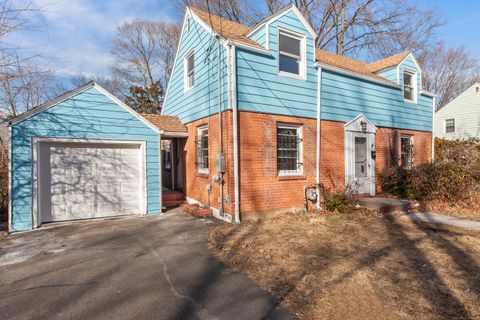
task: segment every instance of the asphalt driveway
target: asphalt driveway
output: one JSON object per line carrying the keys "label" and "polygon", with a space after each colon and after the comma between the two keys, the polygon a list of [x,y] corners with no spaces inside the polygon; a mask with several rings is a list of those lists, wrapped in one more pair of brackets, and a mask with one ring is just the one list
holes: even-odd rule
{"label": "asphalt driveway", "polygon": [[278,307],[278,303],[272,297],[257,286],[247,277],[228,268],[211,255],[207,247],[207,237],[213,223],[188,217],[176,209],[158,217],[129,217],[106,220],[94,220],[61,225],[53,225],[31,232],[12,235],[0,244],[0,319],[292,319],[293,315]]}

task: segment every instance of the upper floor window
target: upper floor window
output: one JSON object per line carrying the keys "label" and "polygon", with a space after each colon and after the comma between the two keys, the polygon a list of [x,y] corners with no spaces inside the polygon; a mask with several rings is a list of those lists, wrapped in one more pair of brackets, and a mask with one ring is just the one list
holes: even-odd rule
{"label": "upper floor window", "polygon": [[454,133],[455,131],[455,119],[446,119],[445,122],[445,133]]}
{"label": "upper floor window", "polygon": [[202,126],[197,129],[197,168],[199,173],[208,174],[209,161],[209,155],[208,146],[209,146],[208,139],[208,126]]}
{"label": "upper floor window", "polygon": [[415,73],[404,71],[403,77],[404,83],[403,87],[404,93],[404,100],[412,102],[416,102],[416,77]]}
{"label": "upper floor window", "polygon": [[277,126],[277,169],[279,175],[297,175],[302,173],[302,134],[301,127],[297,125],[291,125],[283,124]]}
{"label": "upper floor window", "polygon": [[302,36],[293,34],[280,30],[279,33],[279,72],[281,73],[295,75],[302,77],[303,75],[303,67],[304,63],[302,43],[304,43]]}
{"label": "upper floor window", "polygon": [[193,50],[187,54],[185,58],[184,64],[185,72],[185,90],[187,90],[193,87],[195,83],[195,73],[194,56],[194,52]]}

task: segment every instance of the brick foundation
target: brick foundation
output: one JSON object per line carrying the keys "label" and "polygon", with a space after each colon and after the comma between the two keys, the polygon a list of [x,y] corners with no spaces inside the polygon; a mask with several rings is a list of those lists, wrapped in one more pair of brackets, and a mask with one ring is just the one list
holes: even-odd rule
{"label": "brick foundation", "polygon": [[[240,210],[243,218],[247,215],[255,213],[271,212],[303,207],[304,190],[306,186],[315,184],[316,172],[316,120],[312,119],[247,112],[242,111],[238,113],[240,198]],[[186,158],[186,196],[218,209],[219,203],[219,185],[212,181],[215,172],[215,155],[218,150],[218,116],[215,115],[187,124],[189,137],[185,146]],[[343,192],[345,181],[344,146],[344,123],[322,120],[321,125],[321,181],[328,188]],[[277,171],[276,128],[278,123],[301,124],[303,139],[303,176],[279,177]],[[376,148],[377,152],[376,167],[376,175],[393,162],[391,148],[397,148],[396,139],[400,134],[411,134],[414,138],[414,164],[431,161],[431,133],[387,128],[378,128],[376,136]],[[230,199],[230,203],[225,205],[225,212],[232,214],[234,205],[232,112],[226,110],[223,114],[223,143],[227,169],[225,174],[224,197]],[[198,175],[196,165],[197,149],[196,140],[198,126],[209,124],[209,175]],[[211,193],[206,190],[209,183],[212,187]]]}

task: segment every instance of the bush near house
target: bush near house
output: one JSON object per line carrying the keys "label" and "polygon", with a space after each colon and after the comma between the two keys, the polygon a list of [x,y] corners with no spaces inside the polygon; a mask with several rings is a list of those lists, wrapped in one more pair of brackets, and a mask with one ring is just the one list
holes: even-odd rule
{"label": "bush near house", "polygon": [[5,222],[8,218],[7,211],[8,213],[8,153],[7,148],[3,148],[0,138],[0,222]]}
{"label": "bush near house", "polygon": [[432,163],[421,164],[411,169],[406,169],[399,167],[393,167],[385,169],[379,176],[379,182],[383,193],[385,193],[404,198],[425,202],[434,201],[441,201],[455,205],[457,205],[461,202],[469,206],[474,205],[480,205],[480,141],[475,139],[471,139],[464,141],[449,141],[437,138],[435,142],[435,161]]}

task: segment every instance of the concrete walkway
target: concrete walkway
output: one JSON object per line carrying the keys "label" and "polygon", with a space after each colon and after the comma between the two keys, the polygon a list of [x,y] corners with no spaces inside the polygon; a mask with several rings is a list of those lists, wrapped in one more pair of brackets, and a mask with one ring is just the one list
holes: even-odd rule
{"label": "concrete walkway", "polygon": [[192,218],[175,209],[161,216],[151,217],[134,217],[81,221],[73,223],[46,225],[36,231],[12,235],[0,243],[0,319],[197,319],[202,320],[241,319],[293,319],[297,317],[279,306],[279,302],[257,285],[244,274],[236,272],[219,261],[209,251],[207,245],[208,234],[216,222]]}
{"label": "concrete walkway", "polygon": [[439,224],[443,224],[457,227],[480,231],[480,222],[459,218],[454,217],[445,215],[438,214],[425,212],[416,212],[403,215],[402,218],[407,219],[414,221],[419,221],[423,222]]}

